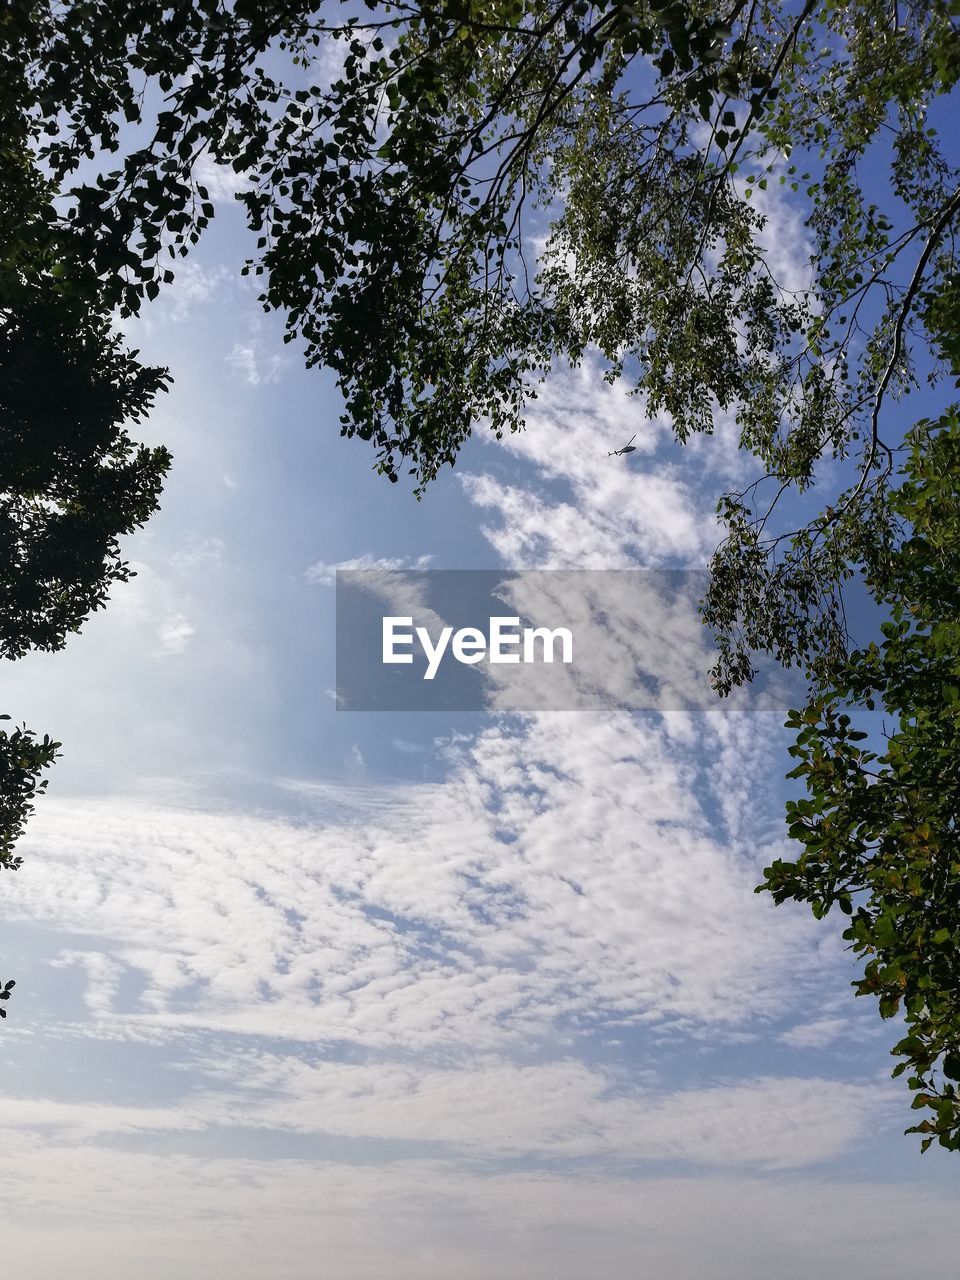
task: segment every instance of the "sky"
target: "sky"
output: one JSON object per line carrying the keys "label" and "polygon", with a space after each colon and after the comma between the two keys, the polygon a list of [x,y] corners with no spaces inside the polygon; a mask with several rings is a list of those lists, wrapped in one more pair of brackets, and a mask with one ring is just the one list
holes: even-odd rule
{"label": "sky", "polygon": [[[335,704],[335,568],[702,568],[719,537],[712,509],[722,488],[750,476],[729,422],[683,449],[591,365],[551,375],[522,435],[500,443],[477,436],[421,502],[372,473],[368,446],[338,438],[338,393],[325,372],[306,372],[237,270],[246,242],[223,174],[209,175],[222,204],[211,237],[128,334],[145,358],[171,366],[176,384],[140,434],[174,452],[161,512],[126,545],[137,574],[59,655],[33,655],[0,672],[3,708],[65,745],[21,848],[24,868],[2,878],[2,974],[18,981],[0,1037],[5,1086],[0,1102],[4,1264],[18,1280],[201,1277],[364,1280],[668,1280],[826,1277],[938,1280],[955,1270],[957,1161],[901,1135],[912,1118],[907,1090],[888,1078],[897,1030],[849,990],[854,970],[835,923],[752,893],[764,866],[786,850],[782,817],[787,738],[781,709],[757,703],[699,713],[610,709],[514,714],[338,711]],[[767,196],[780,279],[802,278],[805,245],[798,214]],[[636,432],[636,454],[607,458]]]}

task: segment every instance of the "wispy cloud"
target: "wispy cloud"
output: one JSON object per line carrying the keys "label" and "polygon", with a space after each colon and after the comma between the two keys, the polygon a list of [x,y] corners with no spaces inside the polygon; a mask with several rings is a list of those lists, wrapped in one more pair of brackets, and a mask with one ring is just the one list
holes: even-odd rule
{"label": "wispy cloud", "polygon": [[796,1049],[821,1049],[833,1043],[838,1039],[850,1034],[853,1029],[849,1019],[837,1017],[817,1019],[799,1024],[783,1032],[779,1038],[783,1044]]}
{"label": "wispy cloud", "polygon": [[249,336],[245,342],[236,342],[225,359],[231,369],[249,385],[254,387],[268,386],[278,381],[286,370],[290,367],[290,360],[286,355],[272,351],[262,342]]}
{"label": "wispy cloud", "polygon": [[214,202],[220,201],[227,202],[232,201],[236,195],[250,188],[250,178],[244,173],[236,171],[233,167],[216,163],[207,155],[203,155],[195,167],[194,178],[206,188]]}
{"label": "wispy cloud", "polygon": [[377,571],[385,573],[396,570],[415,569],[426,569],[432,562],[435,556],[427,554],[416,557],[389,557],[377,556],[371,552],[337,562],[317,561],[305,571],[304,576],[307,581],[316,585],[331,586],[335,583],[337,570],[352,570]]}
{"label": "wispy cloud", "polygon": [[[45,806],[29,837],[30,867],[8,890],[9,911],[109,939],[115,956],[147,981],[140,1017],[278,1035],[306,1035],[376,1044],[500,1046],[560,1034],[565,1027],[678,1022],[736,1026],[780,1009],[787,984],[800,991],[803,953],[811,976],[818,966],[811,930],[798,930],[750,893],[757,873],[723,845],[691,792],[693,760],[653,726],[613,717],[604,723],[549,716],[515,737],[491,730],[460,750],[447,783],[395,789],[384,812],[368,821],[306,827],[239,817],[156,812],[116,805]],[[690,919],[710,920],[709,931],[690,930]]]}
{"label": "wispy cloud", "polygon": [[742,1280],[745,1275],[773,1273],[788,1280],[800,1280],[813,1269],[829,1276],[841,1257],[848,1257],[848,1275],[893,1280],[914,1273],[919,1252],[930,1275],[949,1275],[954,1264],[955,1197],[945,1190],[778,1177],[634,1178],[551,1170],[498,1172],[428,1159],[350,1163],[335,1159],[263,1159],[54,1144],[25,1135],[8,1139],[4,1153],[5,1259],[12,1273],[33,1280],[64,1273],[81,1280],[136,1273],[138,1280],[165,1280],[173,1266],[187,1280],[228,1272],[240,1280],[272,1275],[314,1275],[320,1258],[329,1273],[357,1280],[438,1280],[487,1280],[492,1275],[518,1280],[580,1280],[586,1275],[632,1280],[639,1274],[670,1276],[670,1280]]}
{"label": "wispy cloud", "polygon": [[[595,363],[587,360],[580,368],[551,376],[527,414],[527,429],[496,446],[535,468],[528,482],[508,481],[491,473],[468,473],[460,478],[470,501],[498,519],[483,531],[509,567],[566,568],[609,568],[652,567],[669,562],[687,566],[702,565],[717,539],[716,523],[693,480],[697,474],[663,453],[673,447],[669,420],[647,418],[641,399],[629,397],[622,386],[605,384]],[[633,436],[636,453],[621,457],[607,456]]]}
{"label": "wispy cloud", "polygon": [[327,1062],[310,1065],[295,1057],[248,1055],[215,1059],[209,1066],[220,1088],[192,1092],[174,1105],[150,1107],[9,1097],[0,1101],[0,1131],[42,1129],[63,1138],[143,1133],[254,1130],[378,1141],[413,1150],[427,1146],[467,1157],[495,1160],[529,1156],[602,1160],[606,1165],[666,1162],[705,1166],[797,1168],[833,1158],[890,1118],[889,1089],[813,1078],[758,1078],[731,1085],[675,1091],[644,1089],[572,1060],[543,1065],[500,1063],[442,1069],[383,1062],[373,1065]]}

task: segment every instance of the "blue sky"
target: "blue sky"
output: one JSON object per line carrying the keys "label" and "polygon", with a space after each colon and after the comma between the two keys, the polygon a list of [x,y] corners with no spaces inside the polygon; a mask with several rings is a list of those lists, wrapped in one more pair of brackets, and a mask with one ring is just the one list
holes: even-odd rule
{"label": "blue sky", "polygon": [[[225,204],[213,233],[173,285],[128,332],[149,359],[171,365],[177,383],[144,430],[176,458],[161,512],[128,546],[139,573],[60,655],[35,655],[3,670],[3,708],[64,740],[64,753],[23,845],[24,869],[3,879],[4,973],[19,980],[0,1042],[6,1085],[0,1105],[5,1261],[17,1278],[317,1277],[393,1280],[593,1280],[798,1277],[944,1277],[955,1264],[956,1160],[903,1138],[910,1095],[887,1078],[895,1030],[848,990],[852,971],[835,926],[753,895],[760,870],[782,847],[783,717],[757,706],[703,716],[617,712],[495,717],[336,712],[332,573],[337,565],[597,568],[702,567],[717,539],[712,507],[721,489],[750,473],[728,422],[684,451],[592,367],[551,377],[523,435],[500,445],[477,438],[421,503],[372,474],[367,446],[338,438],[338,395],[325,373],[306,373],[235,269],[245,247],[237,213]],[[768,195],[779,279],[802,279],[804,243],[797,215]],[[606,458],[636,431],[637,454]]]}

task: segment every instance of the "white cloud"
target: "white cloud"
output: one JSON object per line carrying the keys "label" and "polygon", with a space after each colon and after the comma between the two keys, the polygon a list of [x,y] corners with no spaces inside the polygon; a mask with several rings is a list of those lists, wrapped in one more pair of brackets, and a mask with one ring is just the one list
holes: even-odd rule
{"label": "white cloud", "polygon": [[183,653],[190,639],[195,633],[195,629],[183,614],[176,613],[162,621],[158,629],[158,656],[164,656],[175,655]]}
{"label": "white cloud", "polygon": [[169,558],[169,565],[180,574],[201,570],[205,575],[209,570],[221,567],[223,563],[223,554],[226,548],[223,540],[216,537],[204,537],[172,553]]}
{"label": "white cloud", "polygon": [[606,1168],[618,1163],[670,1162],[704,1166],[760,1167],[772,1170],[801,1167],[831,1159],[890,1121],[889,1089],[812,1078],[760,1078],[735,1084],[667,1092],[644,1088],[573,1060],[525,1066],[505,1062],[441,1069],[396,1062],[363,1065],[333,1062],[307,1063],[298,1058],[261,1054],[225,1056],[221,1052],[207,1066],[220,1088],[187,1095],[171,1106],[152,1107],[8,1097],[0,1101],[0,1131],[39,1129],[61,1137],[248,1129],[378,1141],[413,1150],[424,1144],[447,1148],[448,1154],[492,1160],[522,1156],[602,1160]]}
{"label": "white cloud", "polygon": [[141,651],[155,658],[181,654],[196,631],[187,614],[192,602],[175,575],[167,571],[175,565],[171,564],[159,570],[142,561],[136,561],[131,564],[135,575],[128,581],[113,587],[110,604],[110,624],[126,631],[133,642],[141,646]]}
{"label": "white cloud", "polygon": [[[465,474],[460,479],[471,502],[500,518],[483,531],[509,568],[606,568],[651,567],[669,562],[689,566],[703,564],[718,539],[716,520],[703,513],[710,508],[693,484],[699,469],[657,455],[673,438],[667,419],[646,419],[641,399],[630,397],[622,386],[605,384],[595,362],[588,360],[578,369],[554,373],[526,412],[527,430],[505,438],[495,446],[535,466],[538,479],[531,484],[506,483],[490,474]],[[637,453],[622,457],[606,456],[634,433]],[[565,495],[543,487],[547,484],[563,484]]]}
{"label": "white cloud", "polygon": [[782,1033],[779,1037],[780,1041],[789,1047],[799,1049],[809,1048],[818,1049],[826,1047],[838,1039],[850,1033],[851,1025],[848,1019],[839,1017],[817,1019],[799,1024]]}
{"label": "white cloud", "polygon": [[201,184],[206,187],[213,201],[232,202],[236,195],[250,188],[249,175],[235,171],[232,166],[218,164],[206,154],[201,157],[194,170],[194,178]]}
{"label": "white cloud", "polygon": [[43,805],[27,839],[28,866],[6,890],[9,913],[95,936],[147,983],[138,1019],[285,1036],[347,1040],[365,1046],[504,1048],[630,1024],[740,1028],[798,1002],[822,969],[813,925],[754,896],[758,864],[724,843],[697,802],[695,751],[649,721],[614,715],[601,720],[560,714],[540,717],[516,735],[494,730],[453,748],[448,782],[393,788],[366,810],[363,792],[339,818],[305,826],[245,817],[155,810],[118,804]]}
{"label": "white cloud", "polygon": [[[808,212],[798,200],[789,195],[779,181],[781,172],[785,172],[785,166],[780,166],[771,173],[768,186],[763,190],[755,184],[751,197],[754,207],[766,220],[757,238],[765,261],[776,284],[785,291],[800,294],[812,290],[815,284],[812,262],[816,246],[808,221]],[[745,191],[745,183],[740,183],[740,189]]]}
{"label": "white cloud", "polygon": [[125,967],[108,953],[92,950],[64,949],[50,964],[51,968],[64,969],[77,965],[85,972],[86,982],[84,996],[86,1007],[94,1017],[109,1017],[113,1009]]}
{"label": "white cloud", "polygon": [[226,358],[228,365],[249,385],[255,387],[269,385],[278,381],[283,373],[290,367],[290,359],[282,353],[268,351],[262,342],[250,336],[246,342],[236,342]]}
{"label": "white cloud", "polygon": [[378,557],[369,552],[359,556],[337,562],[317,561],[306,570],[304,576],[307,581],[313,584],[325,586],[334,586],[336,579],[336,572],[354,570],[388,572],[398,570],[414,570],[427,568],[435,558],[430,554],[417,557]]}
{"label": "white cloud", "polygon": [[955,1197],[947,1190],[776,1177],[634,1178],[551,1171],[488,1172],[483,1166],[423,1160],[350,1164],[335,1160],[219,1158],[49,1144],[25,1134],[7,1142],[0,1166],[5,1209],[4,1262],[19,1280],[44,1280],[61,1273],[77,1280],[134,1275],[140,1280],[166,1280],[173,1269],[184,1280],[227,1274],[240,1280],[280,1275],[291,1280],[317,1275],[318,1259],[325,1273],[355,1280],[487,1280],[494,1275],[505,1280],[634,1280],[641,1274],[680,1280],[737,1280],[760,1275],[792,1280],[842,1271],[853,1280],[897,1280],[916,1273],[919,1256],[926,1275],[950,1275],[955,1264]]}
{"label": "white cloud", "polygon": [[162,291],[160,301],[163,316],[177,323],[185,323],[193,317],[196,310],[207,303],[222,291],[224,284],[230,279],[231,273],[225,265],[207,266],[193,259],[178,263],[174,282]]}

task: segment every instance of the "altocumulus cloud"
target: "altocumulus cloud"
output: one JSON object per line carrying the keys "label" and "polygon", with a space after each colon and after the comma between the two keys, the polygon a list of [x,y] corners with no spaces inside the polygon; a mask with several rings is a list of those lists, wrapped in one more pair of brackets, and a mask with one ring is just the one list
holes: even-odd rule
{"label": "altocumulus cloud", "polygon": [[[191,1088],[169,1108],[78,1103],[49,1110],[25,1098],[0,1108],[0,1125],[20,1130],[40,1125],[90,1137],[132,1132],[258,1129],[448,1147],[464,1156],[568,1158],[790,1168],[834,1157],[889,1117],[888,1092],[876,1084],[774,1076],[681,1087],[654,1072],[590,1061],[591,1047],[614,1027],[651,1045],[757,1037],[774,1018],[803,1009],[826,967],[813,926],[773,912],[750,892],[761,852],[725,842],[689,797],[697,751],[652,720],[544,716],[512,735],[495,729],[453,748],[449,777],[442,783],[401,787],[369,804],[366,792],[336,794],[339,816],[304,822],[95,802],[46,805],[31,830],[29,870],[7,884],[7,914],[84,939],[53,959],[80,968],[88,1016],[71,1033],[149,1042],[159,1055],[189,1046]],[[318,789],[319,807],[331,813],[330,792]]]}
{"label": "altocumulus cloud", "polygon": [[731,1028],[782,1012],[785,999],[801,1000],[824,966],[812,925],[772,909],[751,892],[765,850],[727,843],[695,797],[698,750],[649,718],[537,717],[515,734],[493,729],[453,748],[445,782],[394,788],[367,809],[361,792],[347,820],[296,823],[230,814],[179,812],[111,801],[45,805],[29,833],[29,869],[4,884],[8,913],[102,939],[113,957],[143,980],[133,1021],[390,1046],[490,1049],[619,1025]]}

